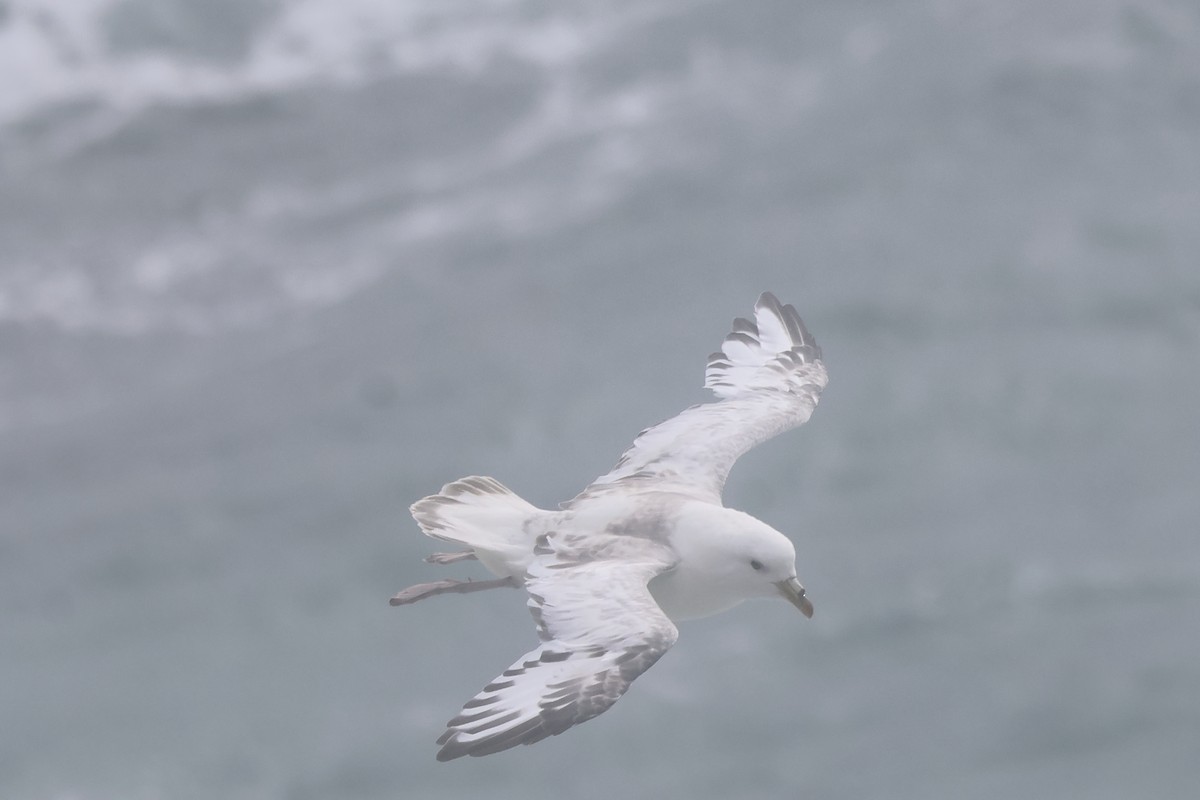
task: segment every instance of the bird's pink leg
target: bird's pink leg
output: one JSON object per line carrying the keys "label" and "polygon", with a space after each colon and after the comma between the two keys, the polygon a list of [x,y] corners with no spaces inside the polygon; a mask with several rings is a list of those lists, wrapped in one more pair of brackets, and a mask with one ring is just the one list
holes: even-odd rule
{"label": "bird's pink leg", "polygon": [[502,587],[518,588],[520,584],[516,579],[509,577],[492,580],[459,580],[447,579],[439,581],[414,585],[403,590],[390,599],[389,603],[393,606],[408,604],[439,594],[450,593],[468,593]]}

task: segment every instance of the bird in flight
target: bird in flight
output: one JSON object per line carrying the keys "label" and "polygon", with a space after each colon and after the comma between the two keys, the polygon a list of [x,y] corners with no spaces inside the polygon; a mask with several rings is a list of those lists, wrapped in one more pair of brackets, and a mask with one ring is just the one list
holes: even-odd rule
{"label": "bird in flight", "polygon": [[410,510],[424,534],[463,548],[430,556],[428,562],[445,565],[475,558],[496,577],[491,580],[443,580],[411,586],[391,598],[391,605],[404,605],[442,593],[465,593],[501,587],[525,588],[540,642],[468,701],[438,740],[438,760],[487,755],[556,735],[605,711],[677,641],[679,620],[712,615],[755,597],[783,597],[810,618],[814,610],[796,573],[794,544],[782,533],[744,512],[722,506],[721,492],[735,460],[755,445],[808,421],[828,380],[819,348],[794,308],[765,292],[756,303],[753,320],[738,318],[718,351],[709,356],[704,385],[715,393],[717,401],[696,405],[640,434],[614,467],[557,510],[537,509],[491,477],[465,477],[416,502]]}

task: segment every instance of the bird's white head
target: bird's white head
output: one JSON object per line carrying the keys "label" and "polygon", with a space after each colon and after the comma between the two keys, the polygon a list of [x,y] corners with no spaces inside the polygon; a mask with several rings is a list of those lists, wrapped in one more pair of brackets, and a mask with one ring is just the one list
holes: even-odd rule
{"label": "bird's white head", "polygon": [[[798,608],[807,617],[812,618],[813,606],[797,576],[794,546],[786,536],[767,525],[751,518],[756,525],[746,526],[739,536],[731,537],[730,543],[734,549],[735,558],[731,563],[732,568],[739,568],[748,584],[748,589],[761,596],[782,596]],[[736,556],[740,556],[741,565],[737,564]]]}
{"label": "bird's white head", "polygon": [[765,523],[743,512],[723,508],[716,515],[712,506],[708,506],[700,517],[686,512],[681,519],[682,527],[690,530],[682,536],[672,537],[676,548],[684,552],[694,568],[705,573],[704,579],[710,591],[719,586],[730,598],[745,599],[756,597],[784,597],[808,617],[813,616],[813,606],[797,576],[794,545],[786,536]]}

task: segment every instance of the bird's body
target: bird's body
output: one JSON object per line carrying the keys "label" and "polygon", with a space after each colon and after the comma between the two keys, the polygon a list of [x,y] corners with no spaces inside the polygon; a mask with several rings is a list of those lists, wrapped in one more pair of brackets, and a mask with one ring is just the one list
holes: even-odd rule
{"label": "bird's body", "polygon": [[426,534],[467,548],[459,552],[432,556],[434,564],[476,558],[497,577],[490,581],[443,581],[411,587],[391,600],[397,606],[443,592],[466,592],[502,586],[525,587],[541,643],[467,703],[440,740],[439,760],[488,754],[557,734],[606,710],[677,639],[676,621],[718,613],[751,598],[782,595],[811,617],[813,608],[796,576],[794,546],[786,536],[746,513],[723,507],[719,494],[736,458],[759,442],[808,420],[827,381],[819,350],[792,307],[782,305],[768,292],[758,300],[754,322],[739,318],[720,351],[710,356],[705,381],[721,401],[695,406],[641,434],[613,469],[557,511],[535,508],[492,478],[469,476],[412,505],[413,516]]}

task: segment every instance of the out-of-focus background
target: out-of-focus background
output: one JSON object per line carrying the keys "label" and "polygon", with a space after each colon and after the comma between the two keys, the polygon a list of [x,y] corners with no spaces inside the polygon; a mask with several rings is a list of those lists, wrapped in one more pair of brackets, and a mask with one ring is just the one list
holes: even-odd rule
{"label": "out-of-focus background", "polygon": [[[532,0],[0,0],[0,796],[14,800],[470,798],[1193,798],[1200,775],[1200,78],[1200,6],[1166,0],[545,3]],[[535,641],[520,592],[444,598],[397,610],[386,599],[410,582],[480,573],[471,564],[434,569],[407,505],[462,474],[492,474],[537,504],[553,507],[610,467],[638,430],[700,400],[704,358],[766,288],[797,306],[823,346],[832,382],[812,423],[749,454],[735,470],[725,499],[791,534],[817,614],[810,623],[784,603],[755,603],[684,627],[680,643],[609,713],[557,739],[484,759],[436,764],[433,741],[458,706]]]}

